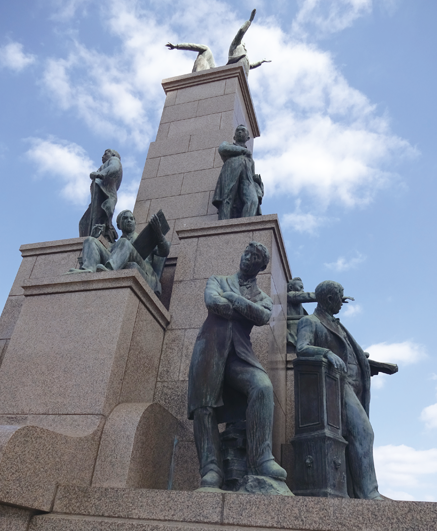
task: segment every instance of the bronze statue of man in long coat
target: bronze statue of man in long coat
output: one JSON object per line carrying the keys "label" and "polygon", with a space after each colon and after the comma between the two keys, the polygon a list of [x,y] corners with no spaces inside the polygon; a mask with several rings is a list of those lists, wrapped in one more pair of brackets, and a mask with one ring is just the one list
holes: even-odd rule
{"label": "bronze statue of man in long coat", "polygon": [[251,345],[250,334],[253,327],[267,325],[271,316],[273,304],[269,296],[260,290],[256,283],[256,275],[267,267],[269,260],[268,250],[261,243],[251,242],[241,257],[239,273],[229,276],[213,276],[208,279],[205,291],[205,303],[208,310],[208,316],[198,334],[194,348],[189,373],[188,396],[188,418],[194,420],[194,435],[200,465],[201,487],[221,488],[223,480],[223,473],[218,422],[234,422],[245,418],[246,424],[248,475],[266,476],[285,481],[286,473],[274,460],[272,453],[272,437],[274,401],[272,384],[265,370],[256,358]]}
{"label": "bronze statue of man in long coat", "polygon": [[373,457],[373,448],[374,434],[369,419],[370,385],[371,369],[365,353],[349,332],[334,315],[340,311],[342,304],[352,298],[344,296],[342,285],[332,281],[324,281],[316,287],[315,294],[318,304],[313,314],[302,317],[299,322],[297,332],[297,347],[296,352],[298,357],[325,358],[337,368],[347,373],[343,399],[345,423],[344,437],[348,443],[346,453],[348,470],[351,480],[347,482],[349,496],[355,498],[380,500],[384,499],[379,495]]}
{"label": "bronze statue of man in long coat", "polygon": [[218,179],[212,203],[218,210],[218,219],[220,220],[261,215],[261,205],[264,189],[261,176],[255,173],[255,167],[251,151],[247,148],[246,143],[250,138],[248,130],[244,125],[240,125],[235,129],[234,143],[223,142],[219,147],[218,151],[224,163]]}
{"label": "bronze statue of man in long coat", "polygon": [[106,225],[102,234],[110,243],[114,243],[118,235],[112,223],[112,219],[117,201],[117,192],[122,181],[123,171],[122,169],[121,158],[118,152],[112,149],[106,149],[102,157],[102,164],[98,170],[89,174],[92,181],[90,188],[91,194],[91,203],[79,223],[79,237],[91,236],[94,225]]}

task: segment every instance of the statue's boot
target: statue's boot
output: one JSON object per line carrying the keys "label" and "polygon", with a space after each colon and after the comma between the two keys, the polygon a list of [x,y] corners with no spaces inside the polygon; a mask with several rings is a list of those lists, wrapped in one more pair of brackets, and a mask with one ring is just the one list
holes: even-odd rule
{"label": "statue's boot", "polygon": [[108,269],[105,265],[101,264],[98,264],[96,267],[96,271],[99,272],[108,271],[111,269]]}
{"label": "statue's boot", "polygon": [[274,459],[270,459],[263,462],[259,465],[254,467],[249,467],[249,474],[252,475],[267,476],[279,480],[285,481],[287,477],[287,473],[281,466],[276,463]]}
{"label": "statue's boot", "polygon": [[223,480],[222,476],[217,473],[217,472],[213,470],[209,470],[201,479],[200,487],[203,488],[207,487],[210,488],[219,488],[222,486]]}

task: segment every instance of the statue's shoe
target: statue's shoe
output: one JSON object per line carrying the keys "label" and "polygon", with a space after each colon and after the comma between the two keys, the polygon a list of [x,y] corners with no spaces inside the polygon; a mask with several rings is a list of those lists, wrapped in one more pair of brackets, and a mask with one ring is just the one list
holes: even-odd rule
{"label": "statue's shoe", "polygon": [[109,269],[102,264],[98,264],[96,267],[96,271],[98,272],[109,271]]}
{"label": "statue's shoe", "polygon": [[262,464],[256,467],[251,467],[249,474],[254,475],[265,476],[280,480],[285,481],[287,477],[287,472],[272,459],[262,463]]}
{"label": "statue's shoe", "polygon": [[203,488],[207,487],[210,488],[219,488],[222,486],[222,482],[223,482],[222,478],[218,473],[213,470],[210,470],[207,474],[202,477],[200,487]]}

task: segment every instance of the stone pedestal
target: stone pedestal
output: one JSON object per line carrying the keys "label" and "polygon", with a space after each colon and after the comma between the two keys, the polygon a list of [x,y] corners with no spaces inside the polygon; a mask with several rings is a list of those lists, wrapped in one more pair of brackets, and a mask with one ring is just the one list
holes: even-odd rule
{"label": "stone pedestal", "polygon": [[[128,486],[146,486],[154,488],[167,488],[174,439],[178,431],[177,421],[161,406],[152,404],[165,329],[171,317],[137,271],[127,270],[100,274],[84,274],[25,280],[22,285],[24,301],[0,371],[0,502],[49,511],[58,483]],[[146,451],[147,440],[156,464],[139,459],[139,453]],[[120,420],[119,405],[123,404],[123,414]],[[113,452],[120,449],[115,464]],[[156,439],[150,443],[150,430]],[[140,463],[146,467],[146,471],[139,470]]]}
{"label": "stone pedestal", "polygon": [[162,85],[166,93],[166,99],[156,139],[150,145],[134,210],[139,229],[145,226],[151,215],[162,209],[171,227],[167,239],[172,242],[171,256],[177,256],[179,243],[176,232],[192,220],[205,221],[217,220],[217,210],[211,203],[222,162],[217,149],[224,140],[232,143],[235,129],[239,124],[247,125],[251,138],[247,146],[253,151],[253,139],[259,136],[259,129],[246,77],[242,66],[231,65],[163,80]]}
{"label": "stone pedestal", "polygon": [[27,244],[21,246],[22,261],[0,318],[0,365],[4,356],[24,301],[24,292],[22,286],[23,280],[51,277],[64,274],[70,268],[78,267],[78,258],[81,253],[84,238],[73,238],[57,241]]}
{"label": "stone pedestal", "polygon": [[435,531],[437,518],[437,503],[355,500],[278,496],[247,495],[232,493],[175,492],[138,489],[115,489],[59,486],[52,513],[33,516],[28,531],[150,531],[154,530],[165,531],[180,529],[187,531],[209,531],[228,530],[243,531],[249,529],[283,529],[294,531]]}

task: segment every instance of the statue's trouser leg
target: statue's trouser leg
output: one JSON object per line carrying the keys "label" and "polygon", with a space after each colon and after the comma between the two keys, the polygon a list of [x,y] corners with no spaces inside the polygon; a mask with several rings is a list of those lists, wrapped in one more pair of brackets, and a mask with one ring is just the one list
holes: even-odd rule
{"label": "statue's trouser leg", "polygon": [[350,384],[346,382],[345,387],[346,427],[346,438],[348,442],[347,450],[348,465],[352,478],[355,497],[363,499],[372,499],[379,496],[373,456],[373,447],[374,435],[372,427],[364,409]]}
{"label": "statue's trouser leg", "polygon": [[106,225],[108,220],[106,212],[100,207],[107,198],[108,198],[97,184],[94,184],[94,190],[92,200],[92,207],[91,212],[92,226],[97,224],[101,224]]}
{"label": "statue's trouser leg", "polygon": [[125,238],[120,238],[112,247],[110,257],[107,261],[105,265],[110,269],[115,270],[123,269],[128,262],[134,262],[138,264],[142,269],[144,265],[144,261],[138,252],[133,246],[131,242]]}
{"label": "statue's trouser leg", "polygon": [[200,467],[200,474],[202,478],[211,470],[217,472],[223,479],[222,464],[221,449],[218,425],[214,408],[210,407],[201,407],[194,411],[194,420],[193,424],[194,430],[194,436]]}
{"label": "statue's trouser leg", "polygon": [[245,176],[241,178],[240,187],[240,195],[243,205],[242,213],[242,217],[249,217],[256,216],[258,211],[259,201],[255,186],[252,180],[250,180]]}
{"label": "statue's trouser leg", "polygon": [[95,238],[90,236],[85,239],[83,245],[82,258],[83,256],[83,262],[82,269],[88,269],[95,272],[97,264],[105,264],[110,256],[110,252],[105,247],[99,240]]}
{"label": "statue's trouser leg", "polygon": [[247,459],[249,471],[258,467],[265,462],[274,459],[272,452],[272,435],[274,406],[273,387],[267,374],[262,370],[251,365],[239,358],[237,354],[233,353],[229,355],[226,367],[225,380],[226,384],[247,396],[246,423],[247,449]]}

